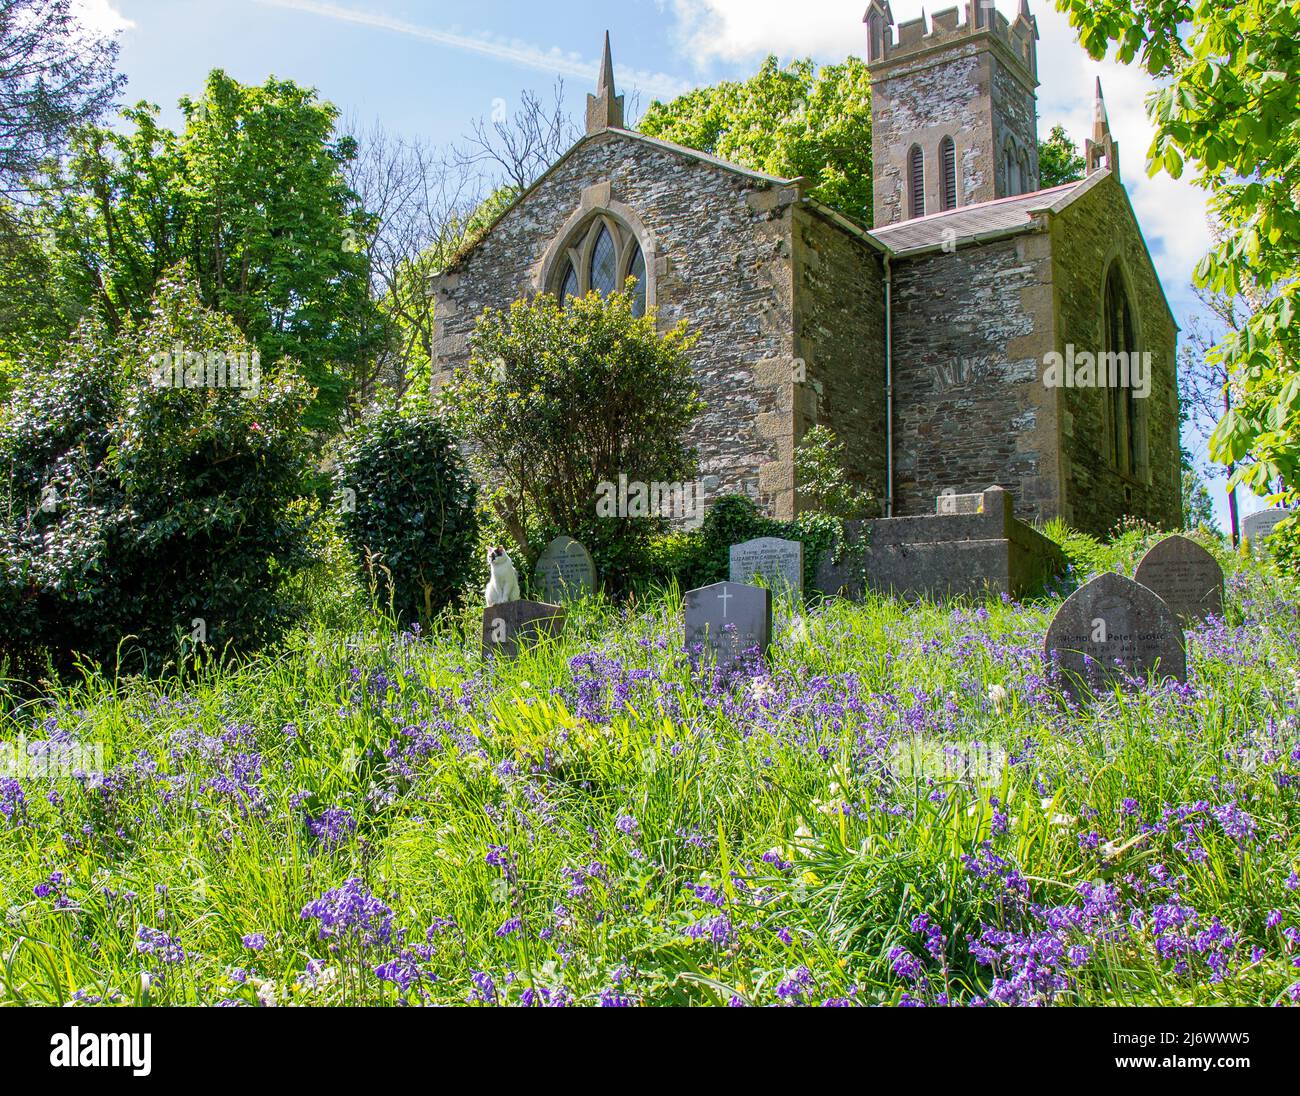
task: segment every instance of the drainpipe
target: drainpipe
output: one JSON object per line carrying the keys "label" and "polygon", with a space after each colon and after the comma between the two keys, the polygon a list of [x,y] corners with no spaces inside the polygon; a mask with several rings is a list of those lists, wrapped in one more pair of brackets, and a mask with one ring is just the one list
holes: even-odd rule
{"label": "drainpipe", "polygon": [[894,396],[892,350],[892,284],[891,255],[885,254],[884,261],[885,348],[886,440],[886,480],[885,517],[893,517],[894,505],[894,464],[893,441]]}

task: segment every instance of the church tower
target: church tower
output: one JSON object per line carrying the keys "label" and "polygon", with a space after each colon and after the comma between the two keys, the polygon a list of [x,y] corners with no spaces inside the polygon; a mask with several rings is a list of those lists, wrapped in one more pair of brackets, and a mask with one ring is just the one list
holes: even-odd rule
{"label": "church tower", "polygon": [[967,0],[963,23],[955,6],[933,14],[928,33],[926,16],[896,26],[887,0],[872,0],[864,18],[868,40],[867,60],[872,90],[874,226],[878,228],[909,219],[1038,189],[1036,106],[1038,30],[1026,0],[1021,0],[1017,17],[1012,23],[996,10],[993,0]]}

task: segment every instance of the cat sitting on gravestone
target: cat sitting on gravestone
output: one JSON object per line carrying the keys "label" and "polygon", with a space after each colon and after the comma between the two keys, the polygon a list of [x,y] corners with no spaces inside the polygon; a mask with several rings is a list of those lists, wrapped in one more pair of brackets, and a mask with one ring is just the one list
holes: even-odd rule
{"label": "cat sitting on gravestone", "polygon": [[494,547],[488,550],[488,561],[492,577],[485,588],[486,606],[491,607],[520,599],[520,590],[517,572],[508,553],[502,547]]}

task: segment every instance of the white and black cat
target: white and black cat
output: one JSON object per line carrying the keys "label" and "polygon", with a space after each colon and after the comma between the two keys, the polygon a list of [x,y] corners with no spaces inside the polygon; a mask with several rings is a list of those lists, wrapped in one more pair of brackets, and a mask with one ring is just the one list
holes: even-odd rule
{"label": "white and black cat", "polygon": [[502,547],[494,547],[488,550],[488,561],[491,573],[491,577],[485,589],[486,606],[490,607],[520,599],[520,590],[517,572],[508,553]]}

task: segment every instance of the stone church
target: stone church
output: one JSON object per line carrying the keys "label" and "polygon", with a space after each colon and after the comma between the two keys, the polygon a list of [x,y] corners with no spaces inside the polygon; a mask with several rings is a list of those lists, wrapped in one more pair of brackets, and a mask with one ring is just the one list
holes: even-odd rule
{"label": "stone church", "polygon": [[[825,423],[847,447],[849,475],[875,496],[887,517],[934,513],[937,496],[1003,486],[1015,497],[1017,515],[1031,521],[1061,516],[1077,528],[1102,534],[1128,513],[1171,527],[1181,520],[1179,421],[1175,368],[1177,327],[1119,175],[1119,157],[1099,91],[1083,180],[1039,190],[1036,102],[1038,32],[1025,0],[1012,22],[980,0],[896,26],[887,0],[872,0],[865,17],[873,128],[873,226],[860,224],[810,198],[803,180],[772,177],[627,129],[607,42],[596,94],[588,96],[586,134],[508,209],[485,237],[436,280],[435,378],[444,383],[467,358],[469,335],[481,310],[540,293],[581,294],[637,280],[637,307],[655,310],[665,328],[684,319],[699,337],[693,352],[705,408],[692,430],[706,500],[743,491],[780,519],[798,512],[793,452],[807,429]],[[1150,363],[1140,387],[1115,362]],[[1050,370],[1059,361],[1090,363],[1088,369]]]}

